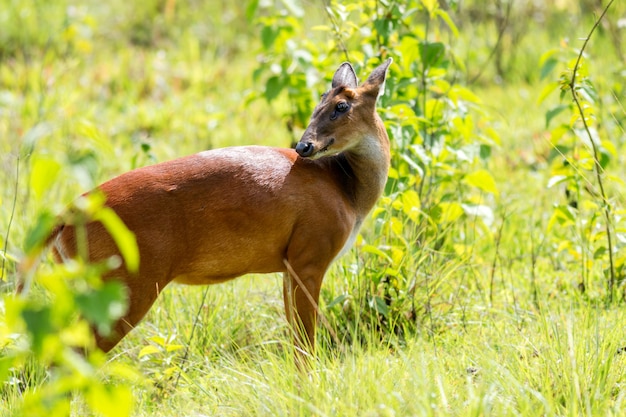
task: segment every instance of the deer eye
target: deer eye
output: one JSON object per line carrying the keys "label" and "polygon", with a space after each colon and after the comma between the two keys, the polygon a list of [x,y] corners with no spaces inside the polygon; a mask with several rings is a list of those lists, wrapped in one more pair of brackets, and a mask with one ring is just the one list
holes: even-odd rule
{"label": "deer eye", "polygon": [[335,120],[339,115],[339,114],[347,112],[350,107],[348,103],[343,101],[337,104],[333,112],[330,117],[331,120]]}
{"label": "deer eye", "polygon": [[349,106],[347,102],[341,101],[343,102],[339,102],[336,106],[336,112],[341,113],[342,113],[346,112],[349,108]]}

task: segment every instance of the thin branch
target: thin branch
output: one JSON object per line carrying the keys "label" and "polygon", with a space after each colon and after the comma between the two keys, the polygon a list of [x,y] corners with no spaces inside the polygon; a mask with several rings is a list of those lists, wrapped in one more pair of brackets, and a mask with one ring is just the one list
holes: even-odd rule
{"label": "thin branch", "polygon": [[468,81],[469,84],[473,84],[479,80],[482,76],[486,68],[500,48],[501,48],[501,44],[509,22],[512,8],[512,2],[509,2],[507,6],[506,13],[503,19],[496,20],[499,21],[498,34],[496,42],[488,57],[479,70],[479,72]]}
{"label": "thin branch", "polygon": [[324,4],[324,9],[327,15],[332,26],[335,37],[339,47],[344,56],[346,61],[350,61],[349,54],[348,50],[344,43],[342,38],[340,29],[335,17],[331,12],[331,6],[328,0],[322,0]]}
{"label": "thin branch", "polygon": [[571,80],[568,84],[573,100],[581,117],[584,129],[589,139],[594,157],[594,169],[603,204],[603,212],[605,219],[605,231],[607,235],[607,239],[609,262],[609,266],[608,301],[612,302],[613,298],[614,286],[616,281],[614,261],[613,256],[613,246],[611,230],[611,207],[606,194],[602,177],[602,168],[599,158],[599,151],[591,132],[576,90],[577,86],[576,79],[585,49],[593,34],[603,19],[614,0],[611,0],[604,9],[602,13],[596,21],[586,38],[580,50],[575,64],[573,68]]}
{"label": "thin branch", "polygon": [[10,231],[14,217],[17,200],[18,190],[19,186],[20,164],[20,156],[18,155],[16,159],[16,171],[15,188],[12,205],[11,213],[6,231],[3,252],[2,263],[0,273],[0,281],[4,281],[5,277],[5,269]]}
{"label": "thin branch", "polygon": [[185,365],[188,359],[192,340],[194,336],[195,330],[198,326],[199,321],[201,313],[206,302],[207,297],[210,286],[207,286],[204,292],[202,300],[198,308],[194,322],[192,326],[191,332],[186,344],[186,348],[182,359],[178,368],[178,373],[174,385],[174,390],[178,387],[179,381]]}
{"label": "thin branch", "polygon": [[490,273],[490,305],[493,306],[494,290],[495,279],[496,269],[499,257],[500,256],[499,251],[504,227],[508,217],[506,214],[503,217],[499,228],[498,228],[495,245],[495,251]]}

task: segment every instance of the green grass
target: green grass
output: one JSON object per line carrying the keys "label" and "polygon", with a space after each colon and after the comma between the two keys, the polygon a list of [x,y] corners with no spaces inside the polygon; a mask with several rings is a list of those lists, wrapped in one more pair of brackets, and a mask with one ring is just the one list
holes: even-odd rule
{"label": "green grass", "polygon": [[[565,235],[547,230],[554,205],[566,203],[563,189],[545,187],[551,175],[545,114],[550,104],[536,104],[545,81],[539,81],[536,59],[566,37],[582,36],[579,26],[538,32],[541,24],[524,36],[510,81],[498,85],[490,68],[472,91],[480,97],[501,140],[488,165],[500,192],[491,202],[496,216],[488,234],[472,230],[471,253],[440,253],[433,241],[421,242],[418,228],[408,221],[404,226],[409,251],[400,259],[401,267],[415,277],[415,317],[396,318],[400,327],[374,320],[366,296],[375,290],[370,278],[390,266],[363,247],[380,238],[375,220],[369,219],[362,232],[364,241],[329,270],[322,293],[322,310],[339,338],[339,345],[321,324],[316,356],[308,373],[297,370],[282,304],[282,278],[273,275],[247,277],[208,288],[173,286],[166,290],[141,325],[114,350],[100,372],[103,379],[131,386],[135,416],[600,416],[626,416],[626,316],[622,303],[606,306],[602,264],[589,265],[590,280],[585,294],[577,289],[582,272],[579,260],[558,249]],[[35,218],[46,208],[57,214],[80,193],[113,176],[133,168],[214,147],[247,144],[287,146],[295,139],[286,129],[288,102],[272,103],[249,99],[263,88],[251,76],[258,63],[259,35],[245,16],[246,8],[225,2],[181,2],[173,18],[159,12],[167,2],[151,1],[141,7],[127,2],[87,3],[75,8],[65,1],[49,2],[0,0],[0,45],[0,242],[7,245],[6,276],[0,287],[2,294],[12,290],[16,266]],[[16,415],[25,383],[36,391],[52,376],[41,363],[25,359],[16,373],[2,382],[0,416]],[[463,27],[457,46],[467,65],[479,65],[487,55],[477,34],[491,33],[492,29]],[[623,135],[612,139],[620,153],[611,167],[609,188],[616,206],[624,207],[625,143]],[[601,35],[593,45],[590,74],[615,65],[608,38]],[[72,416],[90,415],[87,399],[77,394],[72,400]],[[314,5],[307,26],[327,22],[320,8]],[[602,83],[623,84],[623,77],[602,74]],[[134,376],[110,376],[109,370],[122,366]],[[0,324],[0,342],[16,337]],[[575,25],[584,20],[577,9],[570,15]],[[609,110],[623,120],[623,107]],[[401,327],[403,319],[413,323],[410,329]],[[34,296],[47,297],[38,285]],[[348,296],[343,302],[330,305],[341,295]],[[51,269],[49,258],[40,268]],[[6,300],[0,310],[6,315]]]}
{"label": "green grass", "polygon": [[[277,285],[267,288],[268,293],[250,295],[251,289],[236,284],[212,289],[199,327],[207,342],[192,342],[188,365],[174,390],[178,370],[166,378],[163,373],[168,361],[139,361],[139,371],[151,381],[147,386],[134,389],[137,399],[138,415],[171,415],[174,411],[190,415],[317,415],[494,415],[622,415],[625,358],[623,353],[624,327],[618,325],[625,317],[620,309],[589,308],[571,303],[559,303],[539,311],[474,306],[469,308],[476,319],[429,337],[412,338],[401,346],[391,343],[343,345],[341,351],[321,348],[311,371],[304,375],[294,367],[283,325],[275,325],[278,311]],[[151,315],[162,318],[145,325],[123,343],[121,356],[113,359],[134,361],[141,339],[155,333],[176,334],[189,327],[189,322],[169,309],[184,302],[192,304],[199,299],[199,291],[174,290]],[[256,296],[267,300],[261,305]],[[269,315],[267,305],[275,307]]]}

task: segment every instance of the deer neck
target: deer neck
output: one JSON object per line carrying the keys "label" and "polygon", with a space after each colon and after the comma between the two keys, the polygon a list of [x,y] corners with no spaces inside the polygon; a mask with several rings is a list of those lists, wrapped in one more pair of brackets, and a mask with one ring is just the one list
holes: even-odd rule
{"label": "deer neck", "polygon": [[386,131],[382,122],[378,116],[376,116],[376,131],[365,135],[357,145],[350,149],[343,152],[346,162],[349,164],[353,174],[353,195],[355,206],[361,217],[364,217],[373,207],[383,191],[387,180],[390,163],[390,150],[389,140]]}

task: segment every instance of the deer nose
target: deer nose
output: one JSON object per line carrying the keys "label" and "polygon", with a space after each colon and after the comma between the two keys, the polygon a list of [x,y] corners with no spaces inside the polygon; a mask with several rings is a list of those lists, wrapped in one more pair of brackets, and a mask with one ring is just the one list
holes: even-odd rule
{"label": "deer nose", "polygon": [[299,142],[296,146],[295,151],[302,157],[308,157],[312,155],[314,150],[314,145],[310,142]]}

